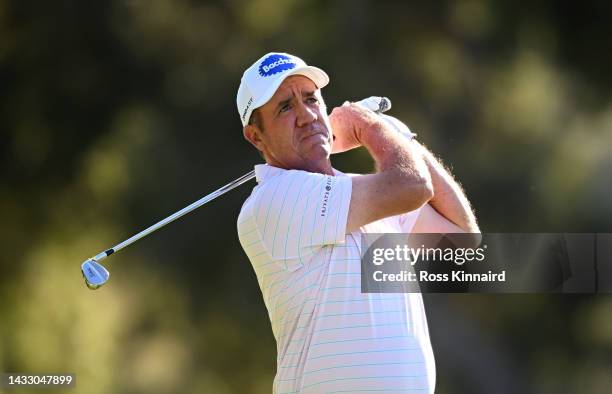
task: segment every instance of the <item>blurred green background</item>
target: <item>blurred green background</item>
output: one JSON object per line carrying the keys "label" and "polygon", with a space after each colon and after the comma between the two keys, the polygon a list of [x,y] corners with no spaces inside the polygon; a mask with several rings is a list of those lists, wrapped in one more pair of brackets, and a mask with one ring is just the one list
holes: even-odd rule
{"label": "blurred green background", "polygon": [[[257,0],[253,1],[0,1],[0,243],[0,371],[77,373],[76,393],[270,393],[275,369],[276,347],[255,276],[238,242],[235,223],[240,207],[254,183],[242,187],[107,260],[112,280],[96,293],[85,288],[79,269],[80,263],[246,172],[262,159],[243,138],[234,98],[243,70],[263,54],[271,50],[292,52],[329,72],[331,82],[324,92],[329,107],[371,95],[385,95],[393,99],[393,114],[407,122],[420,139],[444,160],[464,186],[484,232],[612,232],[612,39],[612,2],[535,1],[531,2],[472,0],[430,2]],[[602,295],[429,295],[425,296],[438,371],[438,393],[612,393],[612,297]],[[355,172],[372,170],[366,151],[358,150],[333,159],[338,169]]]}

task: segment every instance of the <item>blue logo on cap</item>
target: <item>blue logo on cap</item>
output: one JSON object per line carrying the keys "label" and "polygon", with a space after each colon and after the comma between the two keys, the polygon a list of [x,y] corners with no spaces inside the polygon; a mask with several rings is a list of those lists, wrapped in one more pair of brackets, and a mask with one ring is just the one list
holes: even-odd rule
{"label": "blue logo on cap", "polygon": [[278,73],[295,68],[296,66],[295,62],[289,57],[285,55],[275,54],[269,56],[260,64],[259,69],[259,74],[264,77],[270,76]]}

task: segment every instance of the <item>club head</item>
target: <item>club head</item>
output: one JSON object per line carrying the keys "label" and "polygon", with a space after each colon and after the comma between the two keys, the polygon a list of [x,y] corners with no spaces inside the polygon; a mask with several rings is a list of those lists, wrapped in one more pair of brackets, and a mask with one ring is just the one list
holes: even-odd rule
{"label": "club head", "polygon": [[108,281],[110,274],[104,267],[94,260],[95,259],[90,258],[84,262],[81,266],[81,270],[86,284],[88,288],[93,290],[97,289],[103,285]]}

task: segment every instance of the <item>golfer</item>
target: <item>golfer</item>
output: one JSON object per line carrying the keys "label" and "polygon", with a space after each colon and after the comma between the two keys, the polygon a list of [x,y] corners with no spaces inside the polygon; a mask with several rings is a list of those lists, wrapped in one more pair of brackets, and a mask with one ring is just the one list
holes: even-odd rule
{"label": "golfer", "polygon": [[[455,232],[479,232],[472,210],[460,187],[432,154],[414,140],[400,134],[377,114],[352,103],[335,108],[329,116],[320,90],[330,82],[327,73],[288,53],[268,53],[245,71],[238,90],[237,104],[245,138],[260,151],[267,164],[255,165],[257,184],[241,209],[237,227],[240,241],[254,268],[268,312],[277,345],[277,370],[273,385],[274,393],[345,393],[368,392],[433,393],[435,386],[435,366],[421,294],[365,294],[360,292],[360,235],[364,233]],[[330,154],[359,147],[365,147],[376,163],[376,174],[349,175],[333,169]]]}

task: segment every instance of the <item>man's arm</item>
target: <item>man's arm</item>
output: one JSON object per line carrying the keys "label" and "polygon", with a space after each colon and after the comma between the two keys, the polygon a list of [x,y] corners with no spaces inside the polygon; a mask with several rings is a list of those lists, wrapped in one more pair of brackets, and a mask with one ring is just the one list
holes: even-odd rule
{"label": "man's arm", "polygon": [[347,105],[333,109],[330,120],[335,138],[334,145],[334,152],[346,150],[362,145],[367,149],[376,163],[377,173],[352,177],[352,191],[347,222],[347,232],[351,232],[364,225],[380,219],[417,209],[431,199],[434,191],[431,177],[424,159],[417,145],[405,143],[405,138],[392,129],[375,114],[355,105]]}
{"label": "man's arm", "polygon": [[410,145],[415,145],[424,159],[432,179],[434,194],[429,203],[422,210],[413,229],[414,233],[479,233],[480,231],[474,214],[468,200],[460,186],[454,179],[448,170],[423,146],[416,141],[412,141]]}

